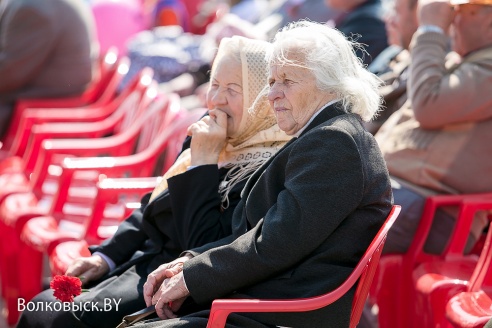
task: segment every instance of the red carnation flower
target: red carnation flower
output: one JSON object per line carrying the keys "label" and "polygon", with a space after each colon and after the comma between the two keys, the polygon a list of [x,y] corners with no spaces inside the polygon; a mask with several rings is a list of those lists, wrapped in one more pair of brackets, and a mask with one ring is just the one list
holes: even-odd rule
{"label": "red carnation flower", "polygon": [[50,283],[50,288],[54,290],[53,295],[58,299],[63,302],[74,302],[74,296],[80,295],[82,291],[82,284],[81,280],[77,277],[68,276],[62,275],[56,275]]}

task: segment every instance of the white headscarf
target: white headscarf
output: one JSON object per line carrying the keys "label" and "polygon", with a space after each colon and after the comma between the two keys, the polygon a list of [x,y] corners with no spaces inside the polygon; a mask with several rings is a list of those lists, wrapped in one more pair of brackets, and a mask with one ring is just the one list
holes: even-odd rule
{"label": "white headscarf", "polygon": [[[218,164],[219,168],[229,168],[228,172],[219,185],[219,189],[222,199],[223,208],[228,208],[228,194],[234,185],[247,178],[291,139],[277,125],[274,113],[265,94],[258,96],[267,83],[267,66],[266,55],[272,45],[265,41],[250,39],[238,36],[222,39],[210,74],[214,77],[216,64],[225,56],[237,56],[240,60],[242,71],[243,113],[236,138],[228,138],[226,145],[220,154]],[[191,161],[191,152],[187,148],[178,158],[171,168],[166,172],[161,183],[152,193],[151,200],[168,187],[166,179],[186,171]],[[239,54],[232,53],[239,50]]]}

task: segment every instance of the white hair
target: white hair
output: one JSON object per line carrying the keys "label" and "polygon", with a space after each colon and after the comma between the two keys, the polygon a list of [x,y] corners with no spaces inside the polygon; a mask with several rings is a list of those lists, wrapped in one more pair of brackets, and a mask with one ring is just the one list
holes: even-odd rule
{"label": "white hair", "polygon": [[355,42],[347,40],[341,32],[324,24],[303,20],[288,24],[275,35],[273,42],[274,49],[269,59],[270,64],[301,65],[288,60],[286,54],[290,51],[301,52],[304,56],[304,67],[312,71],[316,79],[318,88],[322,91],[334,93],[341,102],[345,111],[357,114],[365,121],[369,121],[377,113],[382,100],[378,92],[381,81],[378,77],[366,70],[361,61],[355,54],[355,48],[361,46]]}

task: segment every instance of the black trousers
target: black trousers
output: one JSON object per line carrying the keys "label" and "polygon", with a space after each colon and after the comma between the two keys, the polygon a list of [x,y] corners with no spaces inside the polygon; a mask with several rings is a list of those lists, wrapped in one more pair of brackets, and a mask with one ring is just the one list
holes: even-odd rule
{"label": "black trousers", "polygon": [[[145,283],[147,276],[145,268],[137,268],[133,266],[122,274],[118,276],[113,276],[106,279],[96,285],[88,286],[89,292],[85,292],[74,298],[75,311],[71,310],[67,311],[63,310],[58,311],[60,306],[55,306],[56,310],[46,310],[46,306],[43,306],[42,310],[34,311],[30,311],[26,308],[19,319],[18,328],[40,328],[44,327],[48,328],[86,328],[90,327],[105,328],[115,328],[122,320],[123,316],[136,312],[146,307],[143,295],[143,284]],[[39,302],[46,304],[51,302],[51,309],[53,309],[53,304],[58,302],[53,295],[53,290],[49,289],[37,295],[31,302],[35,305]],[[76,305],[86,304],[78,309]]]}

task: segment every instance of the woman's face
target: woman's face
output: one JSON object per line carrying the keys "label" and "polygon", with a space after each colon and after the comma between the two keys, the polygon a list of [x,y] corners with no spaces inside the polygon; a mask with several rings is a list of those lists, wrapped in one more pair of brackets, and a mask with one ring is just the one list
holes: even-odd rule
{"label": "woman's face", "polygon": [[[317,86],[314,74],[306,68],[287,64],[285,65],[274,65],[270,67],[269,80],[270,89],[268,94],[268,98],[271,106],[274,110],[279,127],[288,135],[293,135],[306,125],[306,124],[315,113],[330,101],[334,99],[334,96],[328,92],[320,90]],[[300,56],[292,52],[286,57],[303,64],[304,62]]]}
{"label": "woman's face", "polygon": [[227,134],[229,138],[235,137],[238,132],[243,113],[243,100],[242,75],[241,66],[239,62],[230,56],[223,56],[216,65],[214,74],[211,78],[210,85],[207,94],[207,105],[208,109],[218,109],[227,114]]}

